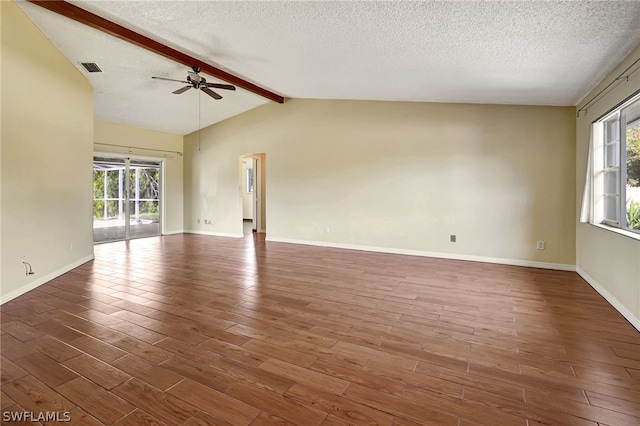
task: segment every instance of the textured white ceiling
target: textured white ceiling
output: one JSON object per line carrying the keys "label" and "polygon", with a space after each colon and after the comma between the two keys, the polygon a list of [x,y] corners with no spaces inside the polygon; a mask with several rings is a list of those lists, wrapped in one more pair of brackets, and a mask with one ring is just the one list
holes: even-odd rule
{"label": "textured white ceiling", "polygon": [[[331,1],[182,1],[72,1],[78,6],[247,79],[287,97],[304,98],[456,102],[549,105],[574,105],[640,42],[640,1]],[[182,134],[198,129],[196,91],[172,96],[173,84],[150,80],[151,74],[180,79],[186,77],[186,68],[30,4],[19,3],[26,13],[72,62],[95,61],[106,73],[86,76],[96,89],[95,110],[97,119]],[[240,89],[236,93],[220,91],[225,98],[218,102],[202,96],[202,127],[260,105],[267,101]]]}

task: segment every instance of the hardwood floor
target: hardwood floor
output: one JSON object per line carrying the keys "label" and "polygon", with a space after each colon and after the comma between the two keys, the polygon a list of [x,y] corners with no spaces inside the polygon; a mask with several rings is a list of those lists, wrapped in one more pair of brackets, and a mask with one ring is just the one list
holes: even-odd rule
{"label": "hardwood floor", "polygon": [[261,425],[279,424],[322,425],[620,425],[640,425],[640,333],[575,273],[264,242],[260,234],[238,239],[193,235],[177,235],[98,245],[95,260],[1,306],[1,405],[4,421],[10,412],[69,413],[72,424]]}

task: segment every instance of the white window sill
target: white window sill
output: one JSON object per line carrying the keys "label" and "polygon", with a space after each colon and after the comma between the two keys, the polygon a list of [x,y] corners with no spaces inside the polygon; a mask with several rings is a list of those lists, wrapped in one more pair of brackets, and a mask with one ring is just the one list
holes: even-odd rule
{"label": "white window sill", "polygon": [[640,242],[640,233],[637,233],[619,228],[614,227],[602,224],[592,223],[590,223],[590,224],[599,228],[619,234],[636,240]]}

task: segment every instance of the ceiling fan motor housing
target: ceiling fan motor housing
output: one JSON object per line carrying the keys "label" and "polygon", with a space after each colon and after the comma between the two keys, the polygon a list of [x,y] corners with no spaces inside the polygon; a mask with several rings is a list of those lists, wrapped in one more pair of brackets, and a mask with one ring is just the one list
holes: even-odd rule
{"label": "ceiling fan motor housing", "polygon": [[188,72],[188,78],[187,76],[188,81],[192,82],[193,83],[195,88],[199,88],[200,87],[195,87],[205,82],[205,79],[196,73]]}

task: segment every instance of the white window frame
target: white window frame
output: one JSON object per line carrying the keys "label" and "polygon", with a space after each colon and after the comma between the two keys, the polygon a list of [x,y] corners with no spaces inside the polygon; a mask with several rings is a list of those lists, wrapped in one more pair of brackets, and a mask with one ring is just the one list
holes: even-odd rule
{"label": "white window frame", "polygon": [[[602,159],[603,163],[602,167],[603,181],[603,223],[616,227],[622,227],[621,216],[621,175],[623,172],[620,167],[621,163],[620,149],[621,145],[620,124],[620,110],[602,120],[603,124],[603,154]],[[612,217],[609,213],[613,213]]]}
{"label": "white window frame", "polygon": [[640,238],[640,231],[628,228],[627,223],[626,175],[627,171],[626,160],[626,130],[627,126],[626,111],[628,107],[640,101],[640,93],[636,93],[625,101],[594,122],[592,126],[593,154],[593,212],[592,223],[605,225],[612,228],[617,228],[625,232],[629,232]]}

